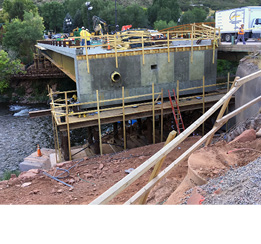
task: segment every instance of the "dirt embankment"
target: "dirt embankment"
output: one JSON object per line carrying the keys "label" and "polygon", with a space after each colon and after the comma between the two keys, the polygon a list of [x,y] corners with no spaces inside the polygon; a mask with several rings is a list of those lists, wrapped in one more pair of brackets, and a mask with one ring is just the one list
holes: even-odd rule
{"label": "dirt embankment", "polygon": [[[0,204],[88,204],[124,177],[126,176],[125,170],[132,168],[136,168],[163,147],[164,143],[157,144],[133,149],[112,155],[104,155],[99,157],[87,158],[69,171],[69,176],[61,180],[73,186],[73,189],[46,176],[33,170],[28,177],[23,172],[19,178],[14,177],[8,181],[0,182]],[[148,204],[153,204],[162,203],[176,189],[187,173],[187,162],[183,161],[167,178],[162,180],[152,191],[148,199]],[[128,188],[113,199],[109,204],[122,204],[138,191],[140,188],[146,184],[151,173],[151,169],[132,184]],[[177,148],[172,151],[167,157],[164,163],[163,168],[167,166],[196,142],[200,137],[189,137]],[[58,166],[63,169],[68,169],[77,162],[61,164]],[[47,172],[52,175],[59,175],[62,171],[55,172],[55,168]]]}
{"label": "dirt embankment", "polygon": [[[136,168],[161,149],[164,144],[161,143],[153,145],[137,148],[111,155],[105,155],[98,157],[86,158],[70,170],[68,175],[65,173],[62,181],[73,186],[73,189],[40,173],[36,170],[32,170],[21,174],[18,178],[14,176],[8,181],[4,181],[0,183],[0,204],[88,204],[124,177],[126,176],[125,170],[132,168]],[[221,141],[209,147],[201,149],[195,152],[196,159],[193,164],[189,165],[200,177],[206,181],[223,175],[232,168],[235,169],[248,164],[256,159],[260,156],[261,146],[261,138],[253,138],[249,141],[236,140],[231,143]],[[183,161],[165,178],[153,188],[148,198],[147,204],[180,204],[187,200],[188,195],[184,194],[184,188],[173,202],[173,195],[187,175],[188,169],[188,161]],[[125,190],[113,199],[109,204],[122,204],[137,192],[140,188],[146,184],[152,169],[150,170],[134,182]],[[176,148],[168,154],[163,166],[164,169],[196,142],[201,137],[189,137]],[[57,165],[62,169],[68,169],[76,164],[77,161]],[[63,171],[52,169],[47,173],[57,176]],[[189,188],[194,187],[193,183]]]}

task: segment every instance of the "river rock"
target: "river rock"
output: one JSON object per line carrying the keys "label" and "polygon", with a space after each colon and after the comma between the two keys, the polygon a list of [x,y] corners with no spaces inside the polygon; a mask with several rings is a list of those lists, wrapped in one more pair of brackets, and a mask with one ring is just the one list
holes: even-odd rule
{"label": "river rock", "polygon": [[256,137],[259,138],[261,137],[261,127],[256,134]]}
{"label": "river rock", "polygon": [[26,182],[22,184],[21,187],[23,188],[28,186],[32,184],[32,182]]}

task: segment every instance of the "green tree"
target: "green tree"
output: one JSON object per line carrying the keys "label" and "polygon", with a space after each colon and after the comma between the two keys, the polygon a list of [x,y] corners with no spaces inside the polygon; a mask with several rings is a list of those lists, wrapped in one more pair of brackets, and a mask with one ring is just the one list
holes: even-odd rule
{"label": "green tree", "polygon": [[160,20],[155,22],[154,23],[154,29],[159,30],[161,30],[167,28],[172,27],[177,25],[177,23],[175,23],[172,19],[168,24],[166,21]]}
{"label": "green tree", "polygon": [[126,9],[126,13],[125,24],[131,24],[133,28],[139,28],[137,27],[143,28],[148,26],[148,19],[146,10],[143,9],[143,8],[136,4],[135,4],[128,6]]}
{"label": "green tree", "polygon": [[3,38],[3,47],[6,49],[10,49],[15,52],[16,52],[18,57],[25,63],[29,63],[32,59],[34,47],[36,41],[43,38],[43,33],[44,29],[43,20],[38,14],[34,14],[31,12],[25,12],[23,21],[17,18],[5,26],[5,30],[6,32]]}
{"label": "green tree", "polygon": [[194,23],[204,22],[205,21],[208,14],[207,11],[202,8],[194,8],[191,10],[189,10],[184,13],[181,17],[181,24],[185,24]]}
{"label": "green tree", "polygon": [[74,16],[74,24],[73,22],[74,28],[80,27],[78,28],[82,27],[83,24],[82,19],[81,12],[79,8],[76,12],[76,14]]}
{"label": "green tree", "polygon": [[4,50],[1,50],[0,53],[0,93],[3,93],[5,89],[9,87],[9,81],[11,76],[20,72],[22,72],[22,70],[23,64],[22,66],[20,59],[12,60],[8,57],[7,51],[6,53]]}
{"label": "green tree", "polygon": [[53,2],[48,2],[41,5],[39,8],[40,15],[43,17],[44,21],[44,25],[47,30],[53,30],[54,32],[58,32],[62,31],[63,23],[64,18],[66,14],[64,10],[63,4],[55,1],[51,1]]}
{"label": "green tree", "polygon": [[17,18],[21,20],[23,20],[24,12],[28,12],[30,11],[36,14],[38,11],[38,9],[36,5],[30,0],[5,0],[3,4],[3,11],[7,13],[8,13],[9,18],[9,22],[10,21],[15,18]]}
{"label": "green tree", "polygon": [[148,16],[151,26],[156,21],[163,20],[167,22],[167,23],[172,20],[175,22],[177,22],[180,16],[181,12],[179,5],[177,0],[154,0],[152,6],[148,8]]}

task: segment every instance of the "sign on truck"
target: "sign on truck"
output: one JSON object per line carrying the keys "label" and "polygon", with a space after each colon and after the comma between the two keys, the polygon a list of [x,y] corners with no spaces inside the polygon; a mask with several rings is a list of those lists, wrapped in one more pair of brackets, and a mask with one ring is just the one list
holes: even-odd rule
{"label": "sign on truck", "polygon": [[218,28],[220,27],[221,41],[231,42],[233,36],[237,38],[239,27],[240,29],[241,24],[244,24],[245,40],[249,38],[261,39],[261,6],[253,6],[251,7],[245,7],[227,10],[217,11],[215,14],[215,27]]}

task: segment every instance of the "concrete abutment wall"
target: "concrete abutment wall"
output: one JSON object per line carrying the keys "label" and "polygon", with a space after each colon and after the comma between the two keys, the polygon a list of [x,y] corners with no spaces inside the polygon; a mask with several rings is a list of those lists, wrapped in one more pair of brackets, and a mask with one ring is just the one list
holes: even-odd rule
{"label": "concrete abutment wall", "polygon": [[[164,91],[164,97],[168,97],[168,89],[176,88],[178,79],[180,83],[180,89],[202,86],[202,80],[205,75],[205,85],[216,84],[216,76],[217,70],[216,61],[217,51],[215,51],[215,64],[212,63],[213,55],[213,50],[206,50],[202,51],[193,51],[193,62],[191,62],[191,51],[170,53],[170,62],[168,62],[168,54],[164,53],[150,54],[144,55],[144,65],[142,55],[121,57],[118,57],[118,68],[116,68],[115,58],[89,59],[90,74],[87,70],[86,60],[76,60],[77,91],[80,102],[85,102],[96,101],[96,90],[99,90],[100,99],[113,99],[122,97],[122,85],[125,89],[125,96],[133,96],[152,93],[152,82],[155,86],[155,92],[160,92],[163,87]],[[120,81],[114,83],[111,79],[111,74],[115,71],[121,75]],[[197,89],[186,92],[193,93],[202,92],[202,89]],[[206,91],[215,89],[215,87],[206,88]],[[135,101],[145,100],[144,98],[135,99]],[[113,103],[122,103],[120,101]]]}

